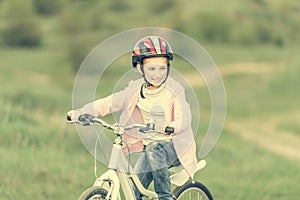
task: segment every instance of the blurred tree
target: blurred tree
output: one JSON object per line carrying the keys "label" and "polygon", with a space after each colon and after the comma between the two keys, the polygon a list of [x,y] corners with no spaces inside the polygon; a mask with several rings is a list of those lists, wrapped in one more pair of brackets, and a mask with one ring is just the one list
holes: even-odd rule
{"label": "blurred tree", "polygon": [[158,0],[154,0],[149,2],[150,3],[149,8],[153,13],[154,14],[160,14],[165,12],[169,10],[172,10],[173,6],[175,6],[178,2],[179,1],[170,0],[166,0],[162,1]]}
{"label": "blurred tree", "polygon": [[119,0],[112,0],[110,3],[109,9],[114,12],[114,11],[119,12],[125,11],[129,9],[130,8],[129,5],[127,1]]}
{"label": "blurred tree", "polygon": [[224,13],[203,12],[192,16],[192,20],[191,18],[188,22],[183,22],[180,31],[186,32],[197,40],[201,41],[212,42],[210,43],[222,42],[220,43],[230,42],[230,32],[233,24],[232,23],[230,18],[224,15]]}
{"label": "blurred tree", "polygon": [[92,30],[91,24],[92,22],[91,17],[90,19],[91,14],[87,12],[82,13],[83,10],[89,10],[91,13],[91,7],[85,3],[93,5],[97,2],[76,2],[68,4],[68,9],[64,9],[61,13],[61,21],[62,28],[64,32],[66,40],[66,45],[70,61],[72,68],[72,70],[76,73],[79,68],[81,64],[85,58],[95,45],[95,42],[93,41],[94,37],[91,36]]}
{"label": "blurred tree", "polygon": [[52,15],[58,13],[60,10],[62,5],[62,1],[60,0],[33,0],[33,4],[35,9],[38,14],[45,15]]}
{"label": "blurred tree", "polygon": [[30,1],[23,1],[11,0],[5,2],[4,13],[4,23],[3,28],[1,34],[3,42],[4,43],[9,46],[14,46],[29,47],[40,46],[42,38],[42,34],[38,22],[38,20],[33,11],[32,5]]}
{"label": "blurred tree", "polygon": [[77,35],[75,35],[69,38],[68,43],[68,53],[71,63],[73,72],[76,74],[82,63],[86,57],[93,48],[95,44],[91,39],[86,37],[79,34]]}
{"label": "blurred tree", "polygon": [[209,14],[204,14],[199,17],[198,21],[199,29],[199,33],[204,39],[205,40],[209,42],[225,42],[229,41],[230,22],[229,19],[221,15]]}

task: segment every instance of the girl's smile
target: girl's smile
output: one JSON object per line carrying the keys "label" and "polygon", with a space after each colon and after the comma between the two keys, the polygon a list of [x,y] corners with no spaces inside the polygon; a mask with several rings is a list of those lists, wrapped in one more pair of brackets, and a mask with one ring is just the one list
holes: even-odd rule
{"label": "girl's smile", "polygon": [[168,74],[168,62],[167,58],[163,57],[153,57],[145,59],[144,58],[143,64],[144,62],[143,68],[143,72],[146,80],[153,86],[148,89],[155,89],[159,87],[166,79]]}

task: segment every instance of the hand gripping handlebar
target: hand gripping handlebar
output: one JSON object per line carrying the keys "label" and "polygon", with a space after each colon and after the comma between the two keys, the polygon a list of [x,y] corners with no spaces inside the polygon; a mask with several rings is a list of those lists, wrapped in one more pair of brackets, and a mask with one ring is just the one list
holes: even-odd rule
{"label": "hand gripping handlebar", "polygon": [[[77,121],[73,121],[73,123],[77,123],[83,126],[89,126],[94,123],[98,123],[102,125],[104,127],[108,129],[113,130],[116,128],[120,128],[120,126],[114,125],[109,124],[104,121],[89,114],[84,114],[79,116]],[[149,132],[150,131],[154,131],[155,129],[155,124],[154,124],[148,123],[150,124],[133,124],[128,126],[122,127],[125,130],[129,130],[133,129],[138,128],[140,132],[145,133]],[[164,131],[165,134],[170,134],[174,133],[174,128],[172,127],[167,126]],[[67,115],[66,117],[67,121],[72,122],[71,120],[71,116]]]}

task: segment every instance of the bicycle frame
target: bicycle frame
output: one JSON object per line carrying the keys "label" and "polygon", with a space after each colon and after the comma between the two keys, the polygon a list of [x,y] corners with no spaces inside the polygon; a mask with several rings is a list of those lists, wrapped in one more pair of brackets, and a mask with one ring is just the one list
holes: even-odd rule
{"label": "bicycle frame", "polygon": [[[115,140],[112,150],[107,171],[100,176],[100,177],[96,179],[93,186],[97,186],[105,188],[108,192],[107,196],[112,198],[110,199],[115,200],[121,199],[120,192],[119,192],[121,187],[123,192],[126,199],[136,199],[132,184],[134,184],[141,194],[151,199],[157,199],[158,197],[156,193],[143,187],[139,179],[136,174],[131,174],[129,169],[127,172],[128,163],[127,159],[123,153],[121,144],[120,135]],[[117,163],[122,163],[120,164]]]}
{"label": "bicycle frame", "polygon": [[[135,173],[131,173],[132,169],[131,169],[128,161],[122,149],[122,145],[123,139],[122,137],[125,130],[129,130],[135,128],[145,128],[145,125],[133,125],[126,127],[120,127],[117,125],[111,125],[97,118],[90,119],[88,118],[83,120],[83,122],[77,121],[72,123],[79,123],[84,126],[93,124],[95,122],[100,124],[104,127],[113,131],[116,135],[109,161],[107,171],[105,172],[99,177],[95,174],[97,178],[96,179],[93,185],[99,187],[103,188],[107,190],[107,194],[106,199],[115,200],[121,200],[120,190],[121,188],[126,199],[131,200],[136,198],[134,190],[134,186],[142,195],[151,199],[158,199],[158,195],[154,191],[144,188],[138,177]],[[176,166],[169,169],[170,175],[170,182],[177,186],[181,186],[185,184],[189,179],[193,181],[189,176],[182,166]],[[197,164],[197,171],[203,168],[206,164],[206,160],[200,160]],[[95,156],[95,171],[96,173],[96,154]],[[95,150],[97,149],[95,146]],[[96,143],[97,146],[97,140]]]}

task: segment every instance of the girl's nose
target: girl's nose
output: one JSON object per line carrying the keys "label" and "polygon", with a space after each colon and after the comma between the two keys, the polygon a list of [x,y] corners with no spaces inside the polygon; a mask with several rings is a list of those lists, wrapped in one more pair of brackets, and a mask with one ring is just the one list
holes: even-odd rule
{"label": "girl's nose", "polygon": [[162,75],[163,74],[159,71],[161,70],[155,70],[154,75],[156,77],[161,77]]}

